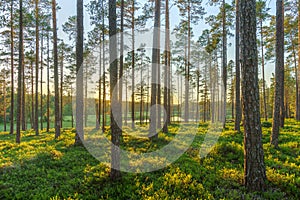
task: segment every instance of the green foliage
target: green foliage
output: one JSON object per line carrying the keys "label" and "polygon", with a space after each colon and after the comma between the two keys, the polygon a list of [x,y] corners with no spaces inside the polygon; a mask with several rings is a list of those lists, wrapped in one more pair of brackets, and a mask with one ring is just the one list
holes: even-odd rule
{"label": "green foliage", "polygon": [[[300,123],[292,120],[287,120],[286,127],[281,130],[279,149],[274,149],[269,143],[271,127],[263,125],[263,138],[265,154],[265,159],[268,181],[268,190],[263,193],[248,193],[243,186],[243,135],[233,130],[234,123],[228,123],[227,128],[222,134],[217,144],[205,158],[199,159],[199,148],[202,143],[209,124],[200,124],[197,134],[191,147],[176,162],[164,169],[155,172],[139,174],[122,173],[122,180],[117,182],[111,182],[109,175],[110,170],[108,166],[98,161],[89,154],[85,148],[78,146],[73,146],[75,130],[65,129],[59,139],[54,140],[54,129],[47,133],[42,131],[40,136],[36,136],[33,131],[22,132],[22,141],[20,145],[15,144],[15,137],[4,132],[0,133],[0,199],[49,199],[53,200],[68,199],[299,199],[300,178]],[[174,137],[179,126],[175,124],[169,127],[169,133],[161,133],[155,144],[147,139],[133,137],[133,135],[145,131],[147,127],[139,127],[133,132],[128,128],[124,126],[123,149],[138,152],[146,152],[155,150],[169,143]],[[111,135],[108,130],[107,136]],[[160,160],[153,160],[154,163]]]}

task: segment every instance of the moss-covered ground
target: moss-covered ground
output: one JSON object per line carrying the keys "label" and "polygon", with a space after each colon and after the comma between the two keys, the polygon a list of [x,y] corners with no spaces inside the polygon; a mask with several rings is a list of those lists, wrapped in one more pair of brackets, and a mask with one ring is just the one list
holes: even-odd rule
{"label": "moss-covered ground", "polygon": [[[95,159],[83,146],[73,146],[75,131],[71,129],[63,130],[62,135],[59,139],[54,140],[54,132],[41,132],[40,136],[35,136],[33,131],[23,132],[21,145],[15,144],[15,136],[4,132],[0,132],[0,199],[138,199],[270,199],[300,199],[300,123],[287,119],[285,128],[281,129],[279,149],[274,149],[269,143],[271,128],[269,122],[263,122],[263,141],[268,189],[262,193],[247,192],[243,185],[243,134],[233,130],[233,124],[229,123],[211,152],[205,158],[199,159],[199,148],[207,129],[207,124],[201,124],[198,129],[196,137],[190,148],[174,163],[165,168],[158,171],[140,174],[130,173],[122,173],[122,180],[115,182],[111,182],[109,176],[109,167]],[[132,151],[141,151],[158,149],[167,144],[174,136],[179,126],[175,124],[169,127],[169,134],[161,134],[155,142],[147,139],[138,139],[127,135],[128,129],[124,128],[123,148]],[[106,136],[109,137],[109,130]]]}

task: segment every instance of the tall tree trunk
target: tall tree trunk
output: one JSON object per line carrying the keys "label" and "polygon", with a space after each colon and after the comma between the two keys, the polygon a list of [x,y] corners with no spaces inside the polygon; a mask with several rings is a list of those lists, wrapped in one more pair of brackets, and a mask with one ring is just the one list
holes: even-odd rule
{"label": "tall tree trunk", "polygon": [[281,66],[282,66],[280,71],[281,71],[280,81],[281,83],[281,94],[282,96],[280,104],[280,127],[284,128],[285,114],[285,101],[284,96],[285,94],[284,89],[285,91],[284,82],[284,75],[285,77],[284,68],[284,4],[283,0],[282,1],[281,9],[282,23],[281,21],[282,26],[280,26],[280,32],[282,32],[283,33],[279,36],[280,38],[280,47],[279,51],[280,51]]}
{"label": "tall tree trunk", "polygon": [[150,67],[147,67],[147,99],[146,114],[146,124],[148,124],[148,120],[150,119],[149,113],[150,99]]}
{"label": "tall tree trunk", "polygon": [[[99,80],[98,101],[98,113],[96,127],[97,130],[100,129],[101,117],[101,104],[102,106],[101,101],[101,84],[102,68],[102,51],[101,40],[100,38],[99,53]],[[101,39],[101,36],[100,37]]]}
{"label": "tall tree trunk", "polygon": [[262,71],[263,87],[263,99],[264,109],[264,113],[265,121],[269,120],[268,119],[267,107],[266,100],[265,83],[265,69],[264,52],[264,47],[263,30],[263,23],[261,19],[260,21],[260,27],[261,33],[260,31],[261,41],[261,49],[262,65]]}
{"label": "tall tree trunk", "polygon": [[[298,65],[297,70],[296,68],[297,74],[297,87],[298,85],[296,92],[296,120],[299,121],[300,121],[300,90],[299,86],[300,82],[300,37],[298,37]],[[300,1],[298,1],[298,36],[300,35]]]}
{"label": "tall tree trunk", "polygon": [[166,0],[165,3],[165,50],[164,54],[165,58],[165,67],[164,72],[165,75],[164,80],[164,107],[165,111],[164,114],[165,116],[163,117],[167,120],[164,123],[163,128],[163,132],[166,133],[168,132],[168,126],[170,123],[170,110],[169,102],[170,104],[169,98],[170,98],[169,94],[170,90],[169,86],[170,68],[170,62],[169,58],[170,50],[170,38],[169,24],[170,26],[169,19],[169,0]]}
{"label": "tall tree trunk", "polygon": [[40,98],[41,98],[40,101],[40,117],[41,131],[43,128],[43,40],[44,42],[43,37],[43,32],[42,30],[41,37],[41,69],[40,69],[41,71],[40,86],[41,93]]}
{"label": "tall tree trunk", "polygon": [[128,78],[126,75],[125,88],[125,100],[126,98],[125,103],[125,124],[127,127],[128,123],[127,121],[128,113],[128,82],[127,78]]}
{"label": "tall tree trunk", "polygon": [[50,44],[49,29],[47,32],[47,126],[46,131],[49,132],[50,126]]}
{"label": "tall tree trunk", "polygon": [[[167,41],[168,39],[168,53],[167,51],[168,57],[167,74],[168,74],[167,79],[167,124],[170,125],[171,125],[171,97],[172,77],[171,60],[171,55],[170,48],[171,50],[170,43],[170,30],[169,19],[168,21],[167,30],[166,34],[168,35]],[[173,102],[172,105],[174,105]],[[168,12],[169,14],[169,11]],[[172,99],[173,101],[173,98]]]}
{"label": "tall tree trunk", "polygon": [[85,78],[84,83],[85,81],[84,86],[85,86],[84,91],[84,101],[85,99],[84,108],[84,127],[87,127],[88,126],[87,121],[88,123],[88,112],[87,108],[88,100],[88,66],[86,65],[82,67],[85,68],[85,75],[84,80]]}
{"label": "tall tree trunk", "polygon": [[105,114],[106,106],[106,83],[105,66],[105,23],[104,2],[103,0],[101,5],[102,9],[102,40],[103,46],[102,44],[103,62],[103,95],[103,100],[102,107],[103,105],[102,114],[102,131],[105,132],[106,118]]}
{"label": "tall tree trunk", "polygon": [[82,145],[83,139],[84,141],[83,119],[83,108],[84,104],[83,97],[83,65],[82,67],[83,61],[83,0],[77,0],[77,30],[76,51],[76,70],[77,74],[76,81],[76,129],[75,144],[80,145]]}
{"label": "tall tree trunk", "polygon": [[235,57],[236,63],[236,76],[235,99],[235,130],[240,131],[240,124],[242,116],[241,106],[240,89],[240,46],[240,10],[239,12],[240,6],[240,0],[236,0],[236,35],[235,42],[236,44],[235,49],[236,59]]}
{"label": "tall tree trunk", "polygon": [[112,111],[113,107],[119,111],[120,106],[119,105],[118,94],[118,90],[114,90],[117,84],[118,74],[117,51],[117,41],[112,38],[116,35],[117,31],[116,18],[117,20],[116,11],[116,0],[109,0],[109,30],[110,40],[109,44],[110,62],[110,84],[111,108],[111,143],[112,141],[111,150],[111,169],[110,176],[112,181],[116,181],[117,179],[121,178],[120,165],[120,130],[118,126],[115,118]]}
{"label": "tall tree trunk", "polygon": [[135,90],[134,92],[135,88],[134,86],[135,82],[135,48],[135,35],[134,31],[135,27],[135,10],[134,3],[135,5],[135,0],[132,0],[132,17],[131,21],[132,41],[132,94],[131,105],[131,109],[132,129],[136,128],[135,127]]}
{"label": "tall tree trunk", "polygon": [[199,100],[200,86],[200,71],[198,71],[199,74],[197,74],[197,78],[195,79],[197,79],[196,86],[196,119],[195,117],[197,123],[200,119],[199,118],[200,115],[199,110]]}
{"label": "tall tree trunk", "polygon": [[222,63],[222,74],[224,91],[223,92],[223,114],[223,128],[225,128],[226,124],[226,119],[227,111],[226,113],[227,97],[227,39],[226,20],[226,8],[225,0],[223,0],[222,3],[223,7],[222,18],[222,56],[223,65]]}
{"label": "tall tree trunk", "polygon": [[140,125],[142,125],[143,121],[143,71],[142,69],[143,61],[141,61],[140,77],[141,84],[140,85]]}
{"label": "tall tree trunk", "polygon": [[[27,126],[26,122],[25,107],[25,95],[26,91],[25,82],[25,71],[24,56],[21,58],[23,58],[22,63],[23,63],[22,78],[22,98],[21,115],[22,121],[21,119],[22,125],[22,130],[25,131],[26,129],[26,124]],[[24,53],[24,46],[23,48],[23,55]]]}
{"label": "tall tree trunk", "polygon": [[285,118],[289,118],[289,95],[287,94],[285,94]]}
{"label": "tall tree trunk", "polygon": [[[105,48],[103,43],[103,99],[102,108],[103,106],[102,111],[102,131],[105,132],[106,118],[106,82],[105,65],[105,50],[104,52]],[[103,39],[104,37],[104,32],[103,34]]]}
{"label": "tall tree trunk", "polygon": [[124,54],[123,56],[124,50],[124,34],[123,36],[124,28],[124,0],[121,0],[121,29],[120,46],[120,61],[119,78],[119,99],[121,108],[120,109],[120,122],[119,127],[122,131],[122,122],[123,124],[122,118],[122,114],[123,90],[123,83],[124,77],[123,77],[124,59]]}
{"label": "tall tree trunk", "polygon": [[187,55],[187,60],[185,72],[185,107],[184,118],[185,122],[188,122],[189,120],[189,87],[190,87],[189,83],[190,79],[190,65],[191,59],[190,61],[191,42],[190,42],[192,38],[191,37],[191,5],[190,0],[188,0],[188,36],[187,40],[188,44]]}
{"label": "tall tree trunk", "polygon": [[[204,65],[205,69],[204,68],[205,72],[204,70],[205,75],[204,73],[205,78],[204,83],[204,95],[203,110],[203,122],[207,122],[206,121],[207,118],[206,117],[207,113],[206,115],[207,111],[206,113],[207,109],[207,104],[206,106],[207,100],[207,74],[206,76],[207,70],[207,66],[206,64]],[[210,60],[210,58],[208,61],[209,64]]]}
{"label": "tall tree trunk", "polygon": [[235,93],[234,89],[235,89],[234,85],[234,81],[232,80],[231,84],[231,88],[232,92],[231,99],[232,104],[231,105],[231,109],[232,119],[234,119],[235,115],[234,111],[235,107],[234,100]]}
{"label": "tall tree trunk", "polygon": [[[71,125],[73,129],[74,127],[74,117],[73,108],[71,111]],[[73,98],[73,94],[72,96],[73,92],[72,83],[71,85],[71,89],[70,87],[71,91],[70,100],[72,106]]]}
{"label": "tall tree trunk", "polygon": [[60,67],[60,126],[62,129],[63,125],[63,80],[64,72],[63,74],[64,62],[64,53],[63,51],[65,50],[62,50],[62,53]]}
{"label": "tall tree trunk", "polygon": [[256,31],[256,0],[241,0],[241,56],[242,82],[243,108],[244,122],[243,120],[244,128],[244,181],[246,188],[250,191],[263,191],[266,187],[265,180],[266,182],[266,175],[264,161],[264,155],[262,143],[262,133],[260,117],[259,92],[258,77],[258,67]]}
{"label": "tall tree trunk", "polygon": [[158,57],[157,73],[157,106],[158,104],[157,111],[157,129],[160,130],[161,128],[161,115],[162,117],[161,108],[161,78],[160,80],[161,74],[160,57],[160,51],[158,54],[159,59]]}
{"label": "tall tree trunk", "polygon": [[150,117],[150,121],[149,136],[152,137],[157,138],[158,134],[156,133],[157,123],[157,114],[158,116],[157,110],[155,107],[157,103],[157,96],[160,95],[157,90],[158,88],[158,67],[160,64],[160,24],[161,4],[160,0],[155,0],[155,9],[154,30],[153,37],[152,58],[152,70],[151,75],[152,73],[151,92],[151,104]]}
{"label": "tall tree trunk", "polygon": [[[105,132],[106,118],[106,82],[105,65],[105,47],[103,43],[103,99],[102,108],[103,106],[102,111],[102,131]],[[103,42],[104,40],[104,32],[103,34]]]}
{"label": "tall tree trunk", "polygon": [[10,36],[11,42],[10,40],[11,50],[10,54],[11,58],[11,61],[10,59],[11,65],[11,87],[10,112],[10,134],[13,134],[14,132],[14,25],[13,23],[14,19],[14,15],[13,10],[14,0],[11,0],[10,15],[10,23],[11,29]]}
{"label": "tall tree trunk", "polygon": [[35,44],[36,42],[35,53],[36,54],[35,61],[35,69],[36,67],[35,76],[35,113],[35,131],[36,135],[39,135],[39,124],[38,117],[39,119],[38,106],[38,88],[39,66],[39,6],[39,0],[35,0],[35,17],[36,21],[35,28],[35,34],[36,39]]}
{"label": "tall tree trunk", "polygon": [[22,80],[23,62],[22,64],[23,58],[23,15],[23,0],[19,0],[19,56],[18,75],[18,80],[17,99],[17,114],[16,123],[17,121],[16,128],[16,143],[18,143],[18,145],[21,141],[21,107],[22,100],[21,102],[22,88]]}
{"label": "tall tree trunk", "polygon": [[178,75],[178,84],[179,82],[178,87],[178,120],[179,122],[179,117],[182,118],[182,114],[183,100],[183,83],[182,78],[183,78],[179,73]]}
{"label": "tall tree trunk", "polygon": [[34,75],[33,60],[30,61],[31,75],[31,128],[34,129],[35,129],[35,124],[34,119],[35,121],[34,113],[35,115],[34,99]]}
{"label": "tall tree trunk", "polygon": [[273,122],[271,138],[271,144],[276,148],[278,147],[279,129],[279,128],[281,124],[281,115],[283,115],[283,111],[284,107],[282,108],[282,102],[284,102],[284,91],[282,87],[284,87],[284,82],[283,84],[284,78],[284,30],[283,25],[284,21],[283,10],[283,1],[281,0],[277,0],[276,3],[276,55],[275,76],[275,90],[274,101],[273,118]]}
{"label": "tall tree trunk", "polygon": [[[60,123],[59,98],[59,94],[58,67],[58,49],[57,44],[58,46],[57,39],[57,30],[56,11],[56,0],[52,0],[52,11],[53,23],[52,21],[53,27],[53,47],[54,65],[54,78],[55,96],[55,136],[56,140],[59,136],[60,138]],[[76,108],[77,110],[77,105]]]}
{"label": "tall tree trunk", "polygon": [[3,95],[4,99],[3,106],[4,115],[3,118],[4,116],[3,122],[4,120],[4,132],[8,131],[7,130],[6,123],[6,78],[7,78],[5,73],[4,83],[3,88]]}
{"label": "tall tree trunk", "polygon": [[[299,81],[297,65],[297,57],[295,44],[292,43],[292,52],[294,61],[294,70],[295,74],[296,90],[295,94],[296,98],[296,106],[295,104],[296,110],[296,120],[298,120],[298,110],[299,98],[298,94],[299,88]],[[292,35],[289,36],[291,37],[290,39],[291,43],[293,40],[293,39]]]}

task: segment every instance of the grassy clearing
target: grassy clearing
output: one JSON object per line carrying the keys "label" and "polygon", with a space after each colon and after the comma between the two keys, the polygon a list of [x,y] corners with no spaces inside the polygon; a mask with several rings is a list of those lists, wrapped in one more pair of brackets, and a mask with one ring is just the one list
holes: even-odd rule
{"label": "grassy clearing", "polygon": [[[22,143],[18,145],[14,143],[15,137],[3,132],[0,133],[0,199],[198,199],[300,199],[300,123],[287,119],[287,125],[281,132],[279,150],[270,147],[269,140],[271,129],[268,122],[263,124],[263,138],[268,181],[268,190],[263,193],[248,193],[243,186],[243,134],[233,131],[233,124],[228,124],[228,128],[223,132],[217,144],[209,154],[203,159],[199,159],[199,147],[203,140],[208,124],[203,124],[198,128],[198,132],[191,147],[174,163],[163,169],[155,172],[140,174],[124,173],[121,181],[114,183],[109,180],[109,168],[90,155],[84,147],[73,146],[74,138],[74,130],[65,128],[60,139],[54,141],[54,130],[48,134],[44,132],[39,136],[34,136],[34,132],[27,131],[22,134]],[[146,139],[132,137],[129,129],[124,129],[123,149],[139,152],[146,152],[158,149],[170,142],[178,129],[178,125],[172,125],[168,134],[161,134],[155,144]],[[137,133],[143,132],[142,128]],[[159,162],[153,159],[153,163]]]}

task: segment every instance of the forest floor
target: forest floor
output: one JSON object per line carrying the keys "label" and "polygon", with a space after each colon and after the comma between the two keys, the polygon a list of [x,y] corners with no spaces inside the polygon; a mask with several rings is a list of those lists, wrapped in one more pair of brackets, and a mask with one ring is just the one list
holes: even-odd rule
{"label": "forest floor", "polygon": [[[137,174],[122,172],[122,179],[116,182],[111,182],[109,178],[109,167],[95,159],[83,146],[73,146],[75,131],[71,129],[64,129],[61,136],[58,140],[54,140],[54,130],[48,133],[42,131],[40,136],[35,136],[33,131],[22,132],[22,141],[20,145],[15,144],[15,136],[4,132],[0,132],[0,199],[154,199],[276,199],[300,199],[300,123],[293,120],[286,120],[286,126],[281,131],[278,150],[270,146],[269,141],[271,130],[270,122],[263,122],[263,143],[265,154],[266,171],[268,180],[267,184],[268,188],[264,193],[255,193],[247,192],[243,185],[243,134],[233,130],[233,123],[228,123],[226,129],[222,133],[217,143],[206,157],[199,159],[199,148],[207,130],[207,124],[201,124],[198,128],[197,134],[191,146],[177,161],[165,168],[154,172]],[[159,137],[154,143],[146,139],[137,139],[133,137],[129,137],[125,130],[123,142],[123,149],[140,152],[158,149],[170,142],[178,129],[178,124],[170,126],[168,134],[160,133]],[[109,130],[106,135],[109,137]]]}

